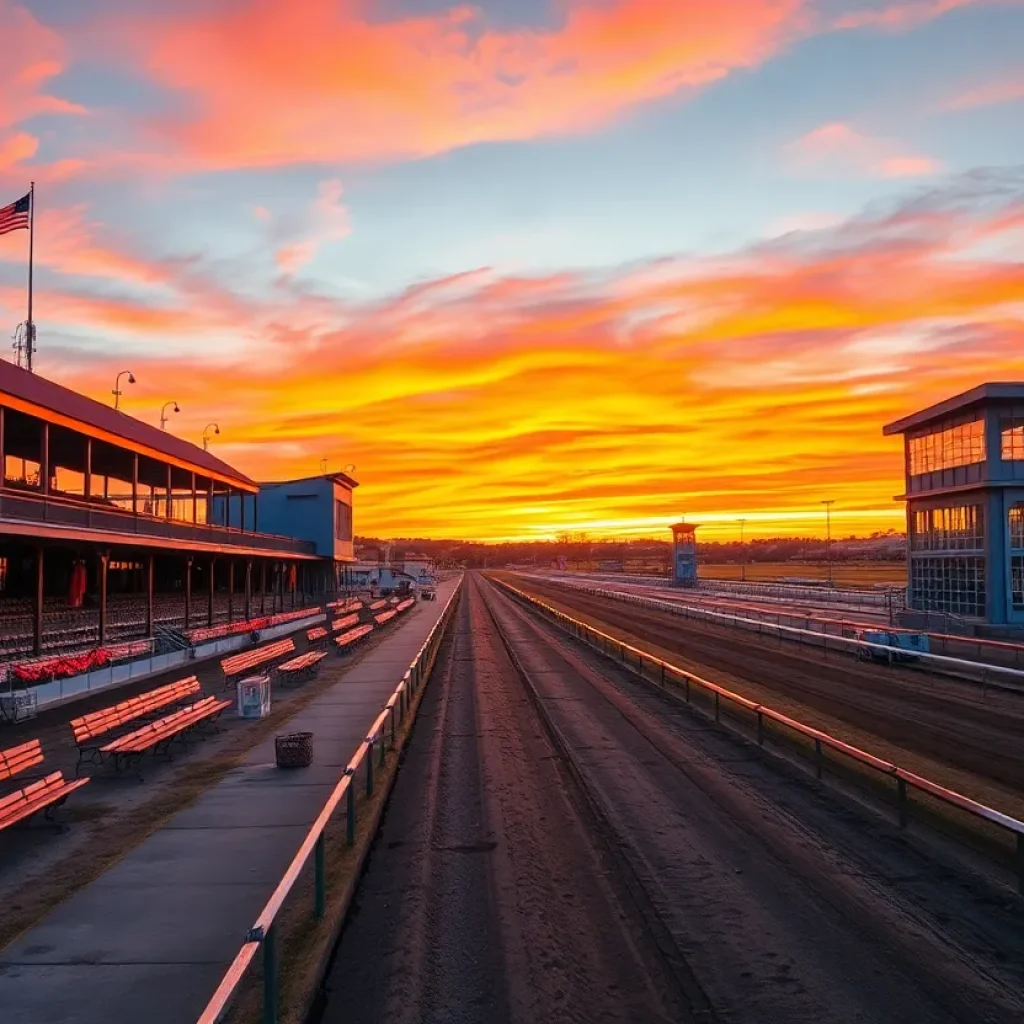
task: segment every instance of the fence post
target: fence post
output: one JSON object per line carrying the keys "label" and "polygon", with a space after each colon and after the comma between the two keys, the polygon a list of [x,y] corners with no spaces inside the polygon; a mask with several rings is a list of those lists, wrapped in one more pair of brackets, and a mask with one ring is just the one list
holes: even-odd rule
{"label": "fence post", "polygon": [[[390,717],[391,733],[391,747],[394,748],[396,740],[396,719],[394,706],[392,706]],[[382,752],[382,764],[383,762],[383,750]]]}
{"label": "fence post", "polygon": [[763,716],[761,710],[757,709],[757,737],[759,746],[764,746],[764,737]]}
{"label": "fence post", "polygon": [[822,746],[820,738],[815,738],[815,756],[816,778],[821,779],[823,767],[822,758]]}
{"label": "fence post", "polygon": [[264,1024],[276,1024],[278,1007],[276,931],[275,925],[271,924],[264,936],[262,942],[263,992],[263,1018]]}
{"label": "fence post", "polygon": [[321,832],[315,846],[315,916],[317,920],[322,920],[325,912],[325,834]]}
{"label": "fence post", "polygon": [[899,812],[899,823],[901,828],[907,827],[908,821],[908,812],[907,789],[905,780],[901,777],[897,776],[897,788]]}
{"label": "fence post", "polygon": [[366,762],[367,767],[366,780],[366,793],[367,797],[373,796],[374,780],[373,759],[375,751],[375,743],[373,737],[368,737],[366,743],[367,743]]}
{"label": "fence post", "polygon": [[690,683],[690,677],[688,676],[684,676],[685,686],[685,698],[687,703],[690,703],[691,698]]}
{"label": "fence post", "polygon": [[666,670],[665,663],[661,661],[660,666],[660,684],[664,689],[666,685]]}
{"label": "fence post", "polygon": [[[387,747],[385,745],[383,733],[378,734],[379,758],[379,763],[382,768],[385,763]],[[391,714],[392,728],[392,745],[394,740],[393,725],[393,710]]]}
{"label": "fence post", "polygon": [[356,842],[356,789],[353,784],[355,780],[350,772],[346,769],[345,773],[348,777],[348,789],[345,793],[345,840],[350,847]]}
{"label": "fence post", "polygon": [[1018,873],[1018,891],[1024,895],[1024,833],[1017,833],[1016,840],[1017,867]]}
{"label": "fence post", "polygon": [[720,721],[720,694],[716,689],[715,694],[715,721],[718,722]]}

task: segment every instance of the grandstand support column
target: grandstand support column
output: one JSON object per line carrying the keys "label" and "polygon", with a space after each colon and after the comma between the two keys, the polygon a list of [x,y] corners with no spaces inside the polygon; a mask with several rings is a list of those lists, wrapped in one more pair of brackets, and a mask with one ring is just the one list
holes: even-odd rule
{"label": "grandstand support column", "polygon": [[138,500],[139,460],[137,451],[133,456],[132,491],[132,511],[136,516],[138,512]]}
{"label": "grandstand support column", "polygon": [[266,579],[266,561],[264,558],[261,562],[260,602],[260,614],[265,615]]}
{"label": "grandstand support column", "polygon": [[240,532],[245,533],[245,498],[246,496],[244,491],[239,491],[240,517]]}
{"label": "grandstand support column", "polygon": [[166,519],[172,519],[172,494],[173,490],[172,475],[172,467],[168,462],[166,475],[167,485]]}
{"label": "grandstand support column", "polygon": [[208,483],[207,494],[207,501],[206,522],[208,527],[212,525],[214,520],[214,507],[213,503],[214,491],[214,482],[211,476]]}
{"label": "grandstand support column", "polygon": [[253,533],[258,533],[258,496],[253,494]]}
{"label": "grandstand support column", "polygon": [[245,618],[248,622],[252,617],[252,558],[246,560],[245,581],[245,606],[244,604]]}
{"label": "grandstand support column", "polygon": [[194,526],[198,523],[198,500],[197,489],[196,474],[193,470],[191,474],[192,515],[192,520]]}
{"label": "grandstand support column", "polygon": [[4,433],[5,427],[4,408],[0,405],[0,489],[4,488],[6,469],[5,440]]}
{"label": "grandstand support column", "polygon": [[212,627],[214,623],[215,572],[216,558],[211,555],[209,566],[208,606],[208,626]]}
{"label": "grandstand support column", "polygon": [[41,425],[40,454],[40,488],[43,494],[49,494],[50,490],[50,468],[49,445],[50,433],[48,421],[43,421]]}
{"label": "grandstand support column", "polygon": [[191,619],[191,582],[193,559],[192,555],[185,555],[184,601],[184,606],[185,628],[186,632],[190,627]]}
{"label": "grandstand support column", "polygon": [[33,602],[33,653],[38,656],[42,653],[44,593],[44,548],[39,544],[36,548],[36,575]]}
{"label": "grandstand support column", "polygon": [[99,644],[103,645],[106,641],[107,636],[108,616],[108,575],[109,551],[104,550],[99,552],[99,599],[100,603],[99,612]]}
{"label": "grandstand support column", "polygon": [[234,581],[235,575],[234,571],[235,565],[235,558],[228,558],[228,622],[234,622]]}
{"label": "grandstand support column", "polygon": [[92,487],[92,457],[93,451],[92,438],[87,436],[85,442],[85,458],[84,471],[83,494],[86,501],[91,497]]}
{"label": "grandstand support column", "polygon": [[147,637],[152,637],[154,629],[154,570],[155,564],[154,555],[150,553],[147,559],[147,606],[146,633]]}

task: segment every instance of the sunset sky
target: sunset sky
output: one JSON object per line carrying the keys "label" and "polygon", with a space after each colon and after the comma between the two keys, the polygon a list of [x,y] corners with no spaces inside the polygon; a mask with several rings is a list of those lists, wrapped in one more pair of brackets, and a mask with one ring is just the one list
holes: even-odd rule
{"label": "sunset sky", "polygon": [[[521,538],[584,530],[592,536],[660,535],[682,512],[723,540],[747,517],[747,536],[824,530],[821,498],[834,498],[836,531],[863,533],[902,525],[900,441],[880,436],[883,422],[987,379],[1024,379],[1024,1],[985,0],[343,0],[0,0],[0,206],[37,184],[37,371],[107,402],[118,369],[135,371],[123,408],[155,424],[163,400],[181,403],[170,429],[196,442],[211,419],[221,425],[216,454],[262,480],[357,464],[357,532],[382,536]],[[0,324],[9,335],[25,316],[26,235],[0,237]]]}

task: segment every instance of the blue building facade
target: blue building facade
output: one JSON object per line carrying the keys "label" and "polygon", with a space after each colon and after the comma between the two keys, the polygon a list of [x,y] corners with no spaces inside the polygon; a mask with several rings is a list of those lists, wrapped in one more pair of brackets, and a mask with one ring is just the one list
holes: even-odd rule
{"label": "blue building facade", "polygon": [[979,632],[1024,629],[1024,383],[988,383],[885,426],[883,434],[904,436],[905,493],[897,498],[907,502],[908,571],[907,606],[910,616],[954,616]]}
{"label": "blue building facade", "polygon": [[695,534],[697,526],[683,521],[672,526],[673,541],[672,580],[675,585],[692,587],[697,585],[698,580],[697,557]]}
{"label": "blue building facade", "polygon": [[[317,557],[334,562],[336,579],[339,584],[344,583],[345,567],[354,561],[353,490],[359,483],[345,473],[329,473],[290,481],[260,483],[256,498],[255,518],[261,532],[311,542]],[[214,506],[215,521],[223,522],[226,510],[224,499],[216,499]],[[241,511],[232,498],[230,513],[235,522]]]}

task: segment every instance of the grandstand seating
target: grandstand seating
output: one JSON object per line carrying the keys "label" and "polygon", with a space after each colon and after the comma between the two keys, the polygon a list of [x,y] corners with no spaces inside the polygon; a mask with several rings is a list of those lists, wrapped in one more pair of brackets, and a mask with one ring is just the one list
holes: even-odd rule
{"label": "grandstand seating", "polygon": [[[61,771],[55,771],[14,791],[0,799],[0,831],[26,820],[42,810],[49,817],[55,808],[63,803],[72,792],[88,783],[89,779],[65,780]],[[0,752],[0,780],[7,780],[44,762],[40,741],[37,739]]]}
{"label": "grandstand seating", "polygon": [[284,656],[293,653],[295,649],[294,642],[290,637],[272,643],[268,645],[231,656],[221,661],[221,668],[225,678],[225,687],[236,681],[241,675],[258,667],[265,666],[271,667],[271,663]]}
{"label": "grandstand seating", "polygon": [[279,676],[285,684],[294,684],[306,680],[314,674],[320,663],[327,655],[327,651],[310,651],[282,663],[277,669]]}
{"label": "grandstand seating", "polygon": [[109,742],[112,734],[130,723],[136,723],[189,697],[199,694],[201,689],[198,679],[193,675],[105,708],[71,720],[71,727],[79,755],[76,770],[76,777],[85,761],[102,762],[104,745]]}
{"label": "grandstand seating", "polygon": [[373,632],[374,628],[373,624],[366,624],[343,633],[336,637],[334,641],[339,651],[343,652],[359,641]]}

